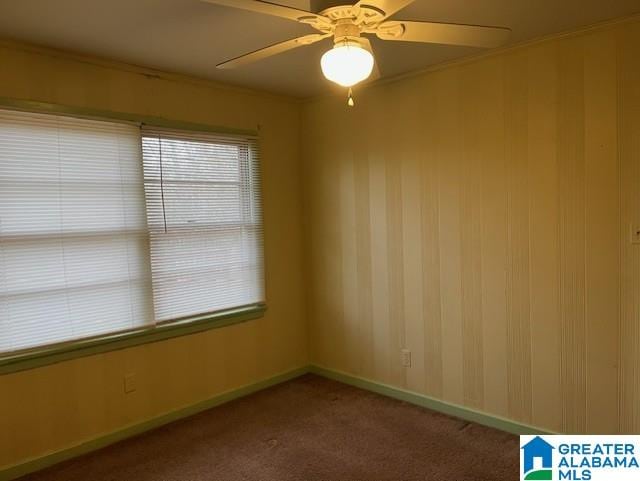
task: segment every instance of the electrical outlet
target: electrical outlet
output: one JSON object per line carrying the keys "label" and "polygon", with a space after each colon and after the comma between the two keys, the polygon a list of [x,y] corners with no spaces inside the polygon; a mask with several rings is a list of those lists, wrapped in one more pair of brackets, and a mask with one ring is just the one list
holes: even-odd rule
{"label": "electrical outlet", "polygon": [[402,366],[405,367],[411,367],[411,351],[408,349],[402,349],[401,352],[401,356]]}
{"label": "electrical outlet", "polygon": [[132,373],[124,376],[124,390],[125,394],[128,394],[133,392],[136,391],[136,374]]}
{"label": "electrical outlet", "polygon": [[630,227],[630,242],[633,244],[640,244],[640,224],[631,224]]}

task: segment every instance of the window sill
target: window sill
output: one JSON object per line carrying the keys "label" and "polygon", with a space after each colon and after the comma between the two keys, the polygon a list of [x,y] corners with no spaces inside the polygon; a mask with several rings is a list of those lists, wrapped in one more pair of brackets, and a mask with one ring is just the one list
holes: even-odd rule
{"label": "window sill", "polygon": [[203,315],[146,328],[56,344],[0,356],[0,375],[36,368],[68,360],[160,341],[222,327],[263,317],[266,307],[263,303],[255,305],[232,309],[212,314]]}

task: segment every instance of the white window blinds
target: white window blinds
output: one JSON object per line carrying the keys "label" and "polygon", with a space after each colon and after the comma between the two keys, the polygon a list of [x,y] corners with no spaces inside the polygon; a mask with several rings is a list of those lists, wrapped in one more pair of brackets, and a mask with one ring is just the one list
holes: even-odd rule
{"label": "white window blinds", "polygon": [[255,139],[188,133],[143,127],[144,178],[151,249],[151,264],[156,322],[177,319],[196,314],[210,313],[230,308],[262,303],[264,299],[262,227],[259,181],[259,165],[258,152]]}
{"label": "white window blinds", "polygon": [[140,132],[137,126],[48,115],[0,111],[0,351],[8,351],[138,327],[153,322],[141,154]]}

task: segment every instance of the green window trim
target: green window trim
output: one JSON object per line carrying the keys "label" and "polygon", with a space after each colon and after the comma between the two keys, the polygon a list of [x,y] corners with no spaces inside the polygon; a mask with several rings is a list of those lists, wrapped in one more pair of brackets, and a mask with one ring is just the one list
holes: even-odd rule
{"label": "green window trim", "polygon": [[48,345],[21,352],[11,353],[0,357],[0,375],[23,371],[73,359],[165,340],[244,322],[263,317],[266,310],[266,304],[256,304],[249,306],[241,307],[204,315],[196,316],[130,331],[107,334],[100,336]]}
{"label": "green window trim", "polygon": [[[0,354],[0,375],[23,371],[73,359],[178,337],[260,318],[266,310],[266,304],[256,304],[208,314],[200,315],[130,331],[106,334],[101,336],[58,343],[12,353]],[[32,112],[75,116],[81,118],[130,122],[159,127],[252,137],[258,137],[258,130],[247,130],[180,121],[153,116],[71,106],[38,101],[34,100],[0,97],[0,108],[11,109]]]}

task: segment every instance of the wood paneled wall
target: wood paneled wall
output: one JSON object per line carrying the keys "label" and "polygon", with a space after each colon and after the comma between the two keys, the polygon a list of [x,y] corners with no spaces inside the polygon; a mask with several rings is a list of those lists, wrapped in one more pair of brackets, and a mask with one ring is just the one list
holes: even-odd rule
{"label": "wood paneled wall", "polygon": [[[125,65],[8,43],[0,43],[0,97],[32,100],[79,107],[162,117],[173,120],[246,129],[260,128],[264,212],[267,313],[262,319],[165,341],[78,359],[37,369],[0,376],[0,469],[65,448],[213,397],[224,392],[308,364],[304,298],[299,160],[299,104],[291,99],[226,87],[185,77],[146,71]],[[137,391],[126,396],[123,389],[124,375],[137,374]]]}
{"label": "wood paneled wall", "polygon": [[[597,433],[640,432],[640,245],[630,244],[629,226],[640,222],[640,21],[633,20],[531,45],[386,84],[356,90],[356,108],[348,109],[343,98],[327,97],[307,102],[303,109],[303,149],[305,178],[311,360],[321,365],[433,396],[440,399],[556,431]],[[412,350],[412,367],[402,368],[400,351],[404,348]]]}

